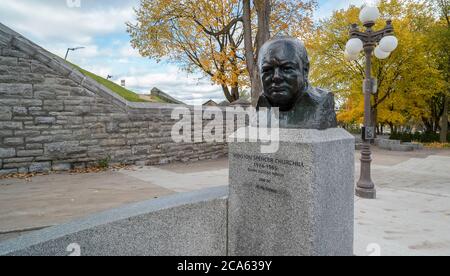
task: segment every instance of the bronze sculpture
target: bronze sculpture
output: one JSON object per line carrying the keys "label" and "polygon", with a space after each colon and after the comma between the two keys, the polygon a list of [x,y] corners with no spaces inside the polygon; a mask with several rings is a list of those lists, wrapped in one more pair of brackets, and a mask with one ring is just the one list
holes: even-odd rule
{"label": "bronze sculpture", "polygon": [[309,62],[307,52],[302,42],[297,39],[286,37],[275,38],[265,43],[261,48],[258,63],[261,74],[261,78],[263,86],[263,93],[260,97],[256,109],[278,107],[279,109],[279,123],[281,128],[324,129],[337,127],[334,99],[334,95],[330,92],[317,88],[310,87],[308,80],[309,68]]}

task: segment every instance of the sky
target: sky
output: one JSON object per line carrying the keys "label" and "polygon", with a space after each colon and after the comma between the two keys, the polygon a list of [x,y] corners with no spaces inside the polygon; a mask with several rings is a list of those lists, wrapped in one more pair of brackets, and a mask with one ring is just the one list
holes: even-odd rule
{"label": "sky", "polygon": [[[114,82],[120,84],[121,80],[125,80],[127,88],[137,93],[148,94],[153,87],[157,87],[176,98],[189,104],[201,104],[210,99],[220,102],[226,100],[220,87],[212,84],[210,80],[199,75],[193,74],[188,74],[180,69],[176,64],[165,61],[158,62],[140,56],[138,52],[131,47],[130,38],[126,30],[125,22],[135,22],[133,8],[139,5],[140,0],[0,0],[0,22],[20,33],[27,38],[53,53],[64,58],[67,48],[81,46],[86,48],[69,53],[68,60],[87,70],[103,77],[111,75]],[[313,19],[318,20],[331,16],[333,10],[345,8],[352,4],[360,7],[364,2],[373,0],[319,0],[319,6]]]}

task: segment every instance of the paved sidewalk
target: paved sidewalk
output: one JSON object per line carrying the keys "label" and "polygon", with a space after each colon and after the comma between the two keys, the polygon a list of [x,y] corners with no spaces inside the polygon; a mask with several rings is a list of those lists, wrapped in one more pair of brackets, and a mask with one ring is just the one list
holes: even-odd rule
{"label": "paved sidewalk", "polygon": [[95,213],[130,203],[142,201],[175,193],[175,192],[154,184],[130,177],[121,172],[110,172],[82,174],[55,174],[34,177],[29,181],[17,179],[6,179],[0,180],[0,241],[19,235],[21,231],[27,231],[63,223]]}
{"label": "paved sidewalk", "polygon": [[368,249],[373,244],[381,250],[381,255],[450,255],[450,156],[431,156],[426,158],[412,158],[395,165],[385,166],[374,164],[373,169],[373,178],[378,187],[378,195],[377,200],[356,199],[355,206],[355,255],[369,255],[372,251]]}
{"label": "paved sidewalk", "polygon": [[[375,150],[373,166],[373,177],[378,189],[378,200],[355,199],[355,255],[369,255],[372,250],[367,250],[370,245],[380,249],[382,255],[450,255],[450,151],[426,151],[403,153]],[[15,179],[0,180],[0,234],[0,241],[20,235],[17,230],[32,229],[61,223],[121,205],[179,192],[184,192],[228,184],[228,159],[188,164],[178,164],[155,167],[136,167],[131,170],[113,171],[95,174],[57,174],[35,177],[31,182]],[[359,152],[354,157],[357,165],[355,176],[359,176]]]}

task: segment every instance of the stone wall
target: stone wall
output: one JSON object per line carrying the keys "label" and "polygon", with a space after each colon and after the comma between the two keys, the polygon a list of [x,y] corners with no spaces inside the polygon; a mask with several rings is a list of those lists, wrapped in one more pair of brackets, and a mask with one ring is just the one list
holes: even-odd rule
{"label": "stone wall", "polygon": [[171,119],[171,113],[175,105],[166,105],[147,103],[130,103],[68,65],[60,58],[53,55],[0,23],[0,174],[69,170],[98,164],[102,160],[114,163],[147,165],[167,163],[177,161],[191,161],[216,158],[227,155],[227,143],[175,143],[171,137],[172,127],[176,121]]}

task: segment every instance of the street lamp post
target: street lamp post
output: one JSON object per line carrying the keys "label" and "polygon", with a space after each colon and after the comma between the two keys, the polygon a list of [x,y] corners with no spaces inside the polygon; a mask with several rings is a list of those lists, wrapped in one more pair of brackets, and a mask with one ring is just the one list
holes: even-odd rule
{"label": "street lamp post", "polygon": [[66,61],[69,53],[69,51],[75,51],[80,49],[84,49],[86,47],[77,47],[73,48],[68,48],[66,52],[65,59]]}
{"label": "street lamp post", "polygon": [[364,32],[358,30],[358,24],[352,24],[350,32],[351,39],[347,42],[345,53],[345,58],[351,61],[359,59],[359,53],[364,50],[366,62],[365,67],[365,78],[363,87],[364,99],[364,125],[362,133],[363,142],[361,156],[361,174],[356,189],[356,195],[361,198],[376,199],[376,189],[371,177],[371,161],[372,163],[370,143],[375,137],[375,128],[372,124],[371,117],[371,97],[372,93],[376,93],[376,80],[371,77],[372,53],[379,59],[385,59],[389,57],[390,53],[396,49],[398,42],[394,35],[394,30],[391,20],[387,20],[387,24],[385,28],[379,31],[374,31],[373,28],[380,15],[379,11],[377,7],[366,6],[361,10],[360,19],[366,29]]}

